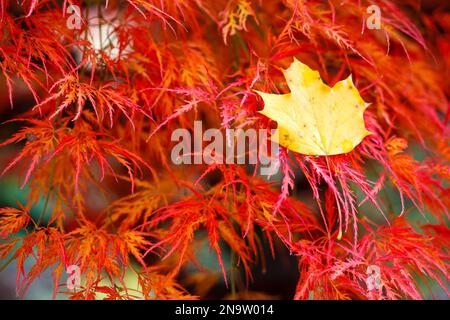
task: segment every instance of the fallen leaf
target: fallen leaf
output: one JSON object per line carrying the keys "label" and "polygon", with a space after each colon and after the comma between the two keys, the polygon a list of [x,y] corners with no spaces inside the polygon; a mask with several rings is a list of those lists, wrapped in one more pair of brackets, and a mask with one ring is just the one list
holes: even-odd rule
{"label": "fallen leaf", "polygon": [[294,58],[293,62],[288,69],[284,70],[284,75],[291,92],[287,94],[272,94],[256,91],[263,99],[265,106],[260,113],[277,122],[278,126],[276,134],[272,139],[292,151],[307,155],[333,155],[347,153],[353,150],[367,135],[371,134],[365,127],[363,114],[368,105],[361,97],[350,76],[330,87],[321,80],[320,74]]}

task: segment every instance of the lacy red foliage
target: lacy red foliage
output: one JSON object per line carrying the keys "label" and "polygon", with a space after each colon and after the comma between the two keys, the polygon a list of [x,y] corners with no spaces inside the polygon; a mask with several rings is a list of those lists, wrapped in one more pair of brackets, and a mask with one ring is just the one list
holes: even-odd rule
{"label": "lacy red foliage", "polygon": [[[54,296],[61,292],[75,299],[187,299],[206,298],[211,288],[223,280],[232,297],[262,298],[266,293],[254,291],[255,274],[265,270],[268,260],[281,261],[284,255],[295,257],[298,265],[289,265],[296,287],[293,299],[420,299],[443,293],[448,297],[450,231],[448,225],[450,167],[448,82],[449,14],[440,7],[424,8],[419,1],[282,0],[276,1],[238,0],[154,1],[150,0],[70,1],[45,0],[15,1],[0,0],[0,98],[2,105],[21,111],[2,125],[18,129],[0,144],[7,161],[1,173],[20,177],[20,186],[30,188],[26,204],[0,209],[0,258],[5,261],[0,270],[13,261],[17,264],[17,291],[22,295],[45,270],[50,270],[54,279]],[[235,164],[174,165],[170,159],[171,133],[178,128],[193,129],[194,120],[202,120],[204,128],[271,128],[275,124],[258,113],[263,103],[252,90],[277,93],[288,93],[281,70],[289,66],[294,56],[318,71],[329,86],[351,75],[364,100],[371,103],[365,114],[366,127],[372,134],[348,154],[318,157],[299,155],[282,148],[280,156],[281,173],[268,182],[252,168]],[[69,265],[79,266],[83,282],[78,291],[66,290],[64,280]],[[381,29],[373,30],[366,28],[367,7],[374,4],[381,8]],[[217,270],[206,270],[199,255],[206,244],[220,264]],[[379,267],[380,286],[376,291],[368,289],[368,267]],[[73,18],[72,3],[82,8],[80,28],[68,28],[68,19]],[[30,213],[44,198],[41,216]],[[19,102],[23,95],[34,104],[25,108]],[[31,258],[32,268],[24,267]]]}

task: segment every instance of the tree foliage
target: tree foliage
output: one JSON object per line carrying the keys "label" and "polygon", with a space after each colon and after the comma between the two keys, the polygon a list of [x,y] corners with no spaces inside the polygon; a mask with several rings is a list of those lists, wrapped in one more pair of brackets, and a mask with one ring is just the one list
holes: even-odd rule
{"label": "tree foliage", "polygon": [[[19,129],[0,144],[9,162],[3,165],[2,174],[16,175],[30,190],[26,203],[0,209],[0,258],[10,257],[17,265],[17,291],[22,294],[47,269],[53,274],[55,291],[77,299],[137,299],[202,299],[207,293],[206,283],[223,279],[230,290],[235,288],[236,271],[245,278],[235,297],[252,289],[254,273],[263,269],[268,258],[278,261],[286,250],[296,258],[297,284],[293,299],[421,299],[434,293],[436,287],[422,282],[436,284],[448,296],[449,262],[449,184],[450,170],[448,82],[444,75],[448,69],[448,14],[421,9],[420,1],[286,0],[269,1],[249,0],[149,0],[71,1],[41,0],[17,1],[0,0],[0,82],[8,99],[2,103],[17,110],[17,96],[28,95],[34,103],[8,122]],[[268,181],[245,166],[234,164],[173,165],[170,158],[171,134],[175,128],[192,129],[194,120],[201,120],[209,128],[272,128],[275,123],[259,113],[264,103],[254,90],[276,94],[290,93],[282,74],[295,58],[317,70],[325,83],[332,86],[350,75],[363,100],[371,104],[364,113],[365,126],[372,133],[349,153],[330,156],[306,156],[282,148],[280,155],[281,174]],[[206,243],[220,264],[220,277],[207,275],[197,254]],[[68,265],[79,265],[83,278],[81,289],[72,293],[65,289],[63,279]],[[381,30],[367,29],[367,6],[377,4],[382,11]],[[74,3],[82,7],[81,29],[68,29],[68,7]],[[367,290],[367,267],[379,266],[382,286],[381,290]],[[46,198],[41,217],[33,217],[30,210]],[[128,287],[125,275],[133,274],[139,286]],[[100,44],[87,35],[100,31]],[[25,260],[33,259],[32,269],[24,268]],[[298,186],[300,181],[307,181],[301,191]]]}

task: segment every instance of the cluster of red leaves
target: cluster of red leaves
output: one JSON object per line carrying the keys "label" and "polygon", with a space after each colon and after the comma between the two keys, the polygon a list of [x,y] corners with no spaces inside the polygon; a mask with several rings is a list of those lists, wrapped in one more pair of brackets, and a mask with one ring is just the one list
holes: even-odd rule
{"label": "cluster of red leaves", "polygon": [[[101,295],[109,299],[181,299],[197,297],[181,285],[195,283],[196,292],[207,294],[206,276],[196,254],[205,242],[215,252],[226,284],[230,281],[224,251],[231,252],[231,270],[243,270],[247,287],[251,287],[253,271],[265,265],[263,243],[269,243],[272,255],[276,260],[282,245],[298,258],[299,279],[294,299],[377,299],[422,298],[428,296],[421,283],[437,284],[448,295],[450,233],[448,219],[450,170],[448,80],[444,76],[450,65],[445,53],[449,46],[448,14],[422,9],[420,1],[292,0],[267,1],[251,0],[230,0],[162,1],[142,0],[78,1],[35,0],[16,2],[0,0],[0,79],[12,106],[19,94],[29,95],[36,103],[9,124],[23,124],[17,133],[0,144],[3,150],[19,149],[2,171],[23,174],[21,185],[30,187],[27,205],[0,209],[0,258],[18,262],[17,287],[22,294],[45,270],[52,270],[56,292],[63,292],[75,299],[94,299]],[[280,69],[287,67],[295,56],[320,72],[324,81],[331,85],[351,74],[364,100],[372,103],[365,115],[367,128],[373,133],[349,154],[326,157],[301,156],[281,149],[280,162],[282,175],[269,184],[246,167],[232,164],[176,166],[170,161],[171,132],[177,128],[192,129],[194,120],[202,120],[206,128],[268,128],[274,124],[256,112],[263,106],[252,91],[287,92]],[[81,290],[66,293],[60,282],[68,265],[79,265],[83,278]],[[381,30],[366,29],[367,8],[374,3],[382,9]],[[82,9],[81,29],[68,29],[66,7],[77,3]],[[382,283],[380,290],[367,290],[367,267],[378,266]],[[299,193],[294,180],[305,177],[312,193]],[[41,218],[33,218],[30,211],[42,198],[46,199]],[[200,269],[183,280],[179,273],[192,261]],[[139,286],[128,288],[126,276],[131,271]],[[422,214],[421,223],[408,218],[415,208]],[[25,260],[33,259],[33,266],[26,271]],[[99,22],[92,27],[89,11]],[[114,15],[112,24],[102,17]],[[246,287],[234,296],[245,296]],[[391,203],[401,201],[400,211]]]}

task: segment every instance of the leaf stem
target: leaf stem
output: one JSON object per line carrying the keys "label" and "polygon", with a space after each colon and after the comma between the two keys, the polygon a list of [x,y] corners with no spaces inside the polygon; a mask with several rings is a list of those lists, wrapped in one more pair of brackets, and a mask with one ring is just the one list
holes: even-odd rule
{"label": "leaf stem", "polygon": [[15,260],[15,256],[13,255],[11,255],[11,256],[4,264],[0,266],[0,274],[5,268],[6,270],[6,268],[9,264]]}

